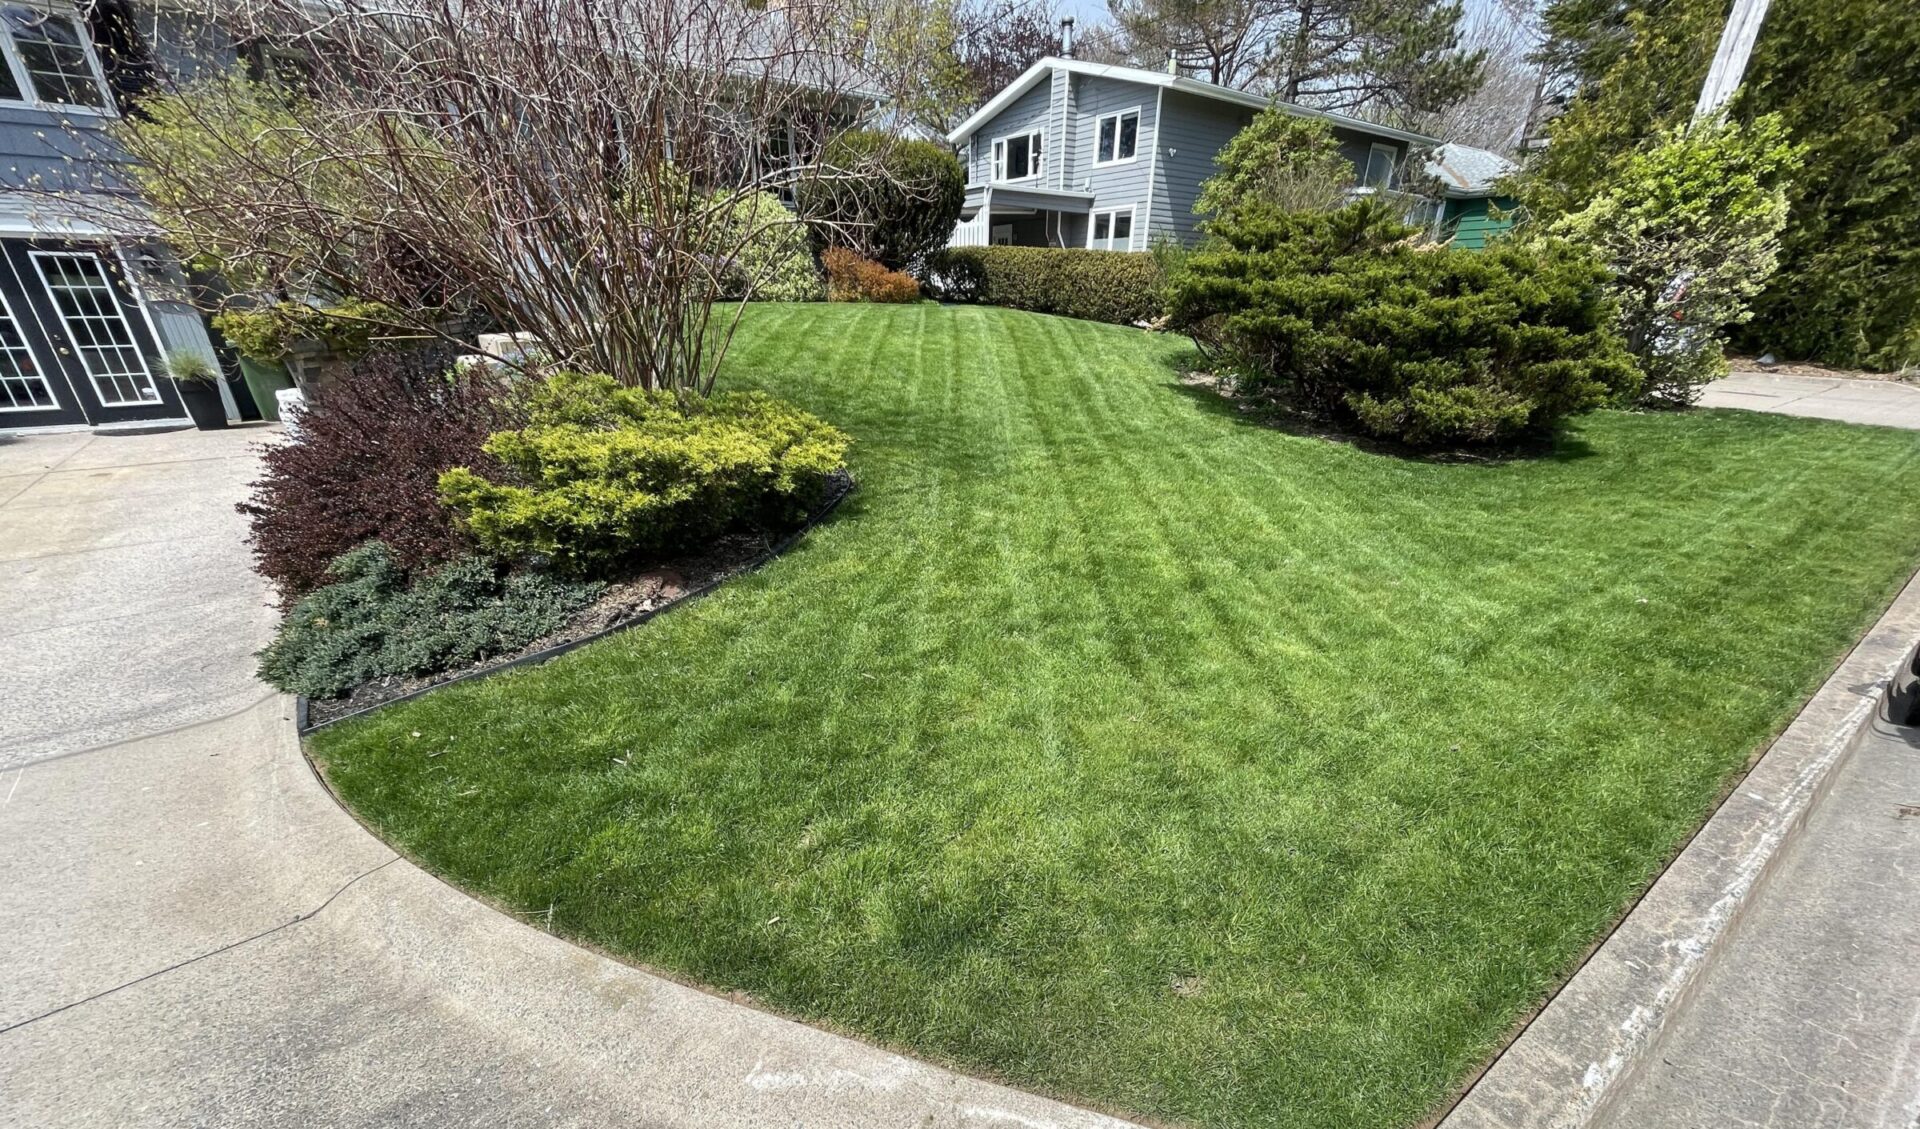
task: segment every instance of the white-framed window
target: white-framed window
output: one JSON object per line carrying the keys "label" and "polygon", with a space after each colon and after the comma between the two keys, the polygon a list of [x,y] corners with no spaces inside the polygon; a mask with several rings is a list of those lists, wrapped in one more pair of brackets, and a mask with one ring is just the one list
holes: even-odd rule
{"label": "white-framed window", "polygon": [[1394,146],[1377,142],[1371,144],[1362,183],[1369,188],[1384,189],[1392,187],[1395,177],[1395,172],[1398,161],[1398,150]]}
{"label": "white-framed window", "polygon": [[0,101],[53,107],[76,112],[114,114],[112,99],[85,24],[75,13],[21,3],[0,3],[0,51],[6,64],[0,68]]}
{"label": "white-framed window", "polygon": [[10,304],[0,294],[0,412],[59,410],[60,406],[45,375],[41,373],[13,315]]}
{"label": "white-framed window", "polygon": [[1044,140],[1040,130],[1027,132],[996,139],[992,142],[992,179],[997,182],[1024,180],[1041,177],[1044,166],[1043,156]]}
{"label": "white-framed window", "polygon": [[30,253],[72,345],[79,356],[101,404],[109,407],[157,403],[161,398],[100,256],[92,252],[34,251]]}
{"label": "white-framed window", "polygon": [[1089,219],[1088,238],[1089,249],[1130,251],[1135,218],[1135,207],[1131,205],[1125,208],[1105,209],[1092,212]]}
{"label": "white-framed window", "polygon": [[1097,120],[1096,133],[1095,164],[1101,165],[1130,162],[1136,158],[1139,144],[1140,108],[1135,108],[1100,116]]}

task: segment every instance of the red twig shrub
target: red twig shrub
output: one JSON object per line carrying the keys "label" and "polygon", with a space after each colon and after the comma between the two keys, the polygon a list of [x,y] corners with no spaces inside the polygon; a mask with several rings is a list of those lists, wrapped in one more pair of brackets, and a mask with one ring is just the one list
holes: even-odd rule
{"label": "red twig shrub", "polygon": [[908,273],[891,270],[846,248],[830,247],[822,255],[828,278],[828,292],[830,301],[901,303],[917,301],[920,296],[918,282]]}
{"label": "red twig shrub", "polygon": [[367,358],[331,387],[299,417],[299,440],[270,446],[263,459],[264,472],[239,510],[251,519],[251,543],[258,571],[277,585],[283,602],[289,603],[328,582],[327,565],[336,557],[369,540],[381,540],[408,570],[448,560],[471,547],[468,539],[438,499],[438,478],[449,467],[491,465],[481,446],[491,433],[523,422],[501,379],[483,370],[452,375],[445,351],[429,350],[419,354],[385,354]]}

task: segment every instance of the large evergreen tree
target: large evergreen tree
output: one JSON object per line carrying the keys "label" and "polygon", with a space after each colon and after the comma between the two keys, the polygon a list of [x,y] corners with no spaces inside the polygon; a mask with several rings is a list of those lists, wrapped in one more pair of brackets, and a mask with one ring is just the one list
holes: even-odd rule
{"label": "large evergreen tree", "polygon": [[1806,152],[1804,173],[1792,183],[1780,273],[1758,302],[1743,343],[1841,364],[1891,368],[1920,365],[1920,14],[1911,0],[1781,0],[1755,55],[1738,109],[1746,116],[1776,111]]}
{"label": "large evergreen tree", "polygon": [[1377,115],[1409,117],[1441,112],[1478,88],[1484,57],[1478,52],[1460,50],[1460,28],[1464,9],[1459,0],[1109,0],[1110,11],[1137,62],[1158,66],[1171,54],[1200,69],[1200,76],[1218,84],[1273,94],[1285,100],[1329,109],[1369,111]]}
{"label": "large evergreen tree", "polygon": [[[1791,183],[1779,272],[1755,304],[1756,315],[1740,334],[1739,344],[1837,364],[1891,367],[1920,364],[1920,26],[1910,0],[1775,0],[1731,114],[1741,121],[1776,112],[1805,152],[1803,170]],[[1690,115],[1728,10],[1727,0],[1554,0],[1544,14],[1550,38],[1542,58],[1576,94],[1567,112],[1552,124],[1552,144],[1529,170],[1529,205],[1547,216],[1578,210],[1604,188],[1629,156]]]}

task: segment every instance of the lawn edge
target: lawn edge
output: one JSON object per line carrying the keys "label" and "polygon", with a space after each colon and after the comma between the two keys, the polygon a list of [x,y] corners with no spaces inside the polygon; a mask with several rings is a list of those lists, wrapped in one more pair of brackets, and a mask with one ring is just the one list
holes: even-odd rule
{"label": "lawn edge", "polygon": [[294,722],[297,735],[303,738],[327,728],[403,703],[460,683],[479,680],[516,669],[542,664],[579,648],[642,625],[677,608],[700,599],[732,581],[757,571],[790,551],[806,535],[827,520],[856,488],[858,482],[849,475],[827,500],[810,513],[803,524],[741,566],[687,592],[666,603],[598,631],[500,663],[454,674],[412,691],[321,722],[312,722],[309,697],[303,694],[295,695]]}
{"label": "lawn edge", "polygon": [[1597,1124],[1620,1094],[1629,1088],[1674,1015],[1689,1004],[1693,990],[1762,891],[1881,702],[1893,676],[1920,636],[1920,570],[1903,582],[1890,604],[1773,741],[1743,774],[1733,780],[1715,810],[1605,938],[1595,945],[1566,982],[1516,1031],[1448,1109],[1426,1123],[1443,1129],[1579,1129]]}
{"label": "lawn edge", "polygon": [[909,1124],[985,1129],[1014,1125],[1048,1129],[1163,1129],[1164,1124],[899,1049],[661,969],[537,924],[537,918],[455,883],[385,836],[339,795],[309,743],[294,728],[293,696],[276,693],[219,722],[257,712],[271,717],[266,730],[300,768],[286,775],[297,789],[312,785],[343,820],[327,833],[339,841],[364,838],[389,853],[378,875],[355,899],[330,912],[331,928],[373,939],[368,959],[442,983],[445,997],[510,1025],[518,1037],[586,1058],[591,1072],[617,1062],[620,1074],[650,1079],[641,1090],[651,1104],[634,1112],[639,1121],[658,1126],[829,1124],[839,1129],[888,1129]]}

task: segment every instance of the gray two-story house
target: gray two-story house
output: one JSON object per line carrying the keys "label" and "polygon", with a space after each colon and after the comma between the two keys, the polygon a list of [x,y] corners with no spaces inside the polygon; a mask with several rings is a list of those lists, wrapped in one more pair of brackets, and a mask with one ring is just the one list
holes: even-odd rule
{"label": "gray two-story house", "polygon": [[[1201,183],[1214,173],[1214,156],[1271,100],[1175,74],[1049,56],[1039,61],[947,136],[969,170],[963,217],[952,238],[953,245],[1009,244],[1143,251],[1160,238],[1191,244],[1197,231],[1194,209]],[[1281,109],[1327,121],[1355,169],[1361,191],[1396,191],[1408,162],[1439,143],[1438,139],[1341,115],[1282,103]]]}

